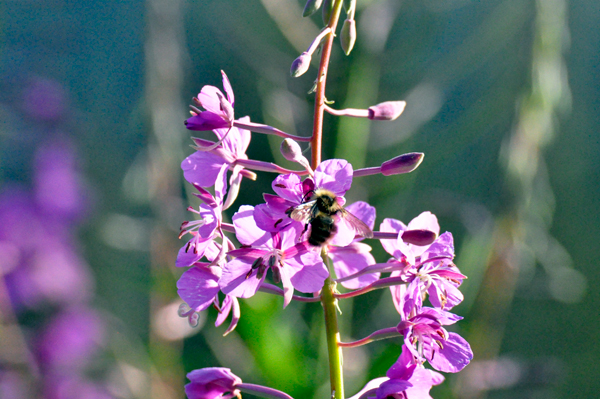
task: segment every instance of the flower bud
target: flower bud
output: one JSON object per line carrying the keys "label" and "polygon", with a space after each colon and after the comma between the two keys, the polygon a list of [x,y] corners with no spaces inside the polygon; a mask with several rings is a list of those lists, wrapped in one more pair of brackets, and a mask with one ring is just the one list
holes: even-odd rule
{"label": "flower bud", "polygon": [[368,118],[372,120],[394,120],[401,115],[405,108],[406,102],[402,101],[388,101],[369,107],[369,114]]}
{"label": "flower bud", "polygon": [[300,56],[293,61],[290,72],[292,77],[298,77],[304,74],[308,69],[310,65],[312,56],[307,52],[303,52]]}
{"label": "flower bud", "polygon": [[303,13],[303,17],[307,17],[311,15],[319,9],[321,5],[323,0],[307,0]]}
{"label": "flower bud", "polygon": [[385,176],[407,173],[411,172],[417,168],[423,160],[424,153],[409,153],[400,155],[381,164],[381,173]]}
{"label": "flower bud", "polygon": [[433,243],[437,237],[436,233],[432,231],[426,230],[405,230],[401,235],[402,240],[406,243],[413,244],[413,245],[422,246],[429,245]]}
{"label": "flower bud", "polygon": [[285,159],[293,162],[297,162],[301,157],[303,157],[301,148],[297,142],[291,139],[287,138],[281,143],[280,150]]}
{"label": "flower bud", "polygon": [[324,25],[328,25],[331,15],[331,13],[333,9],[333,0],[324,0],[322,11],[322,17]]}
{"label": "flower bud", "polygon": [[346,19],[342,27],[341,32],[340,40],[341,46],[345,54],[349,55],[354,46],[356,39],[356,23],[354,19]]}

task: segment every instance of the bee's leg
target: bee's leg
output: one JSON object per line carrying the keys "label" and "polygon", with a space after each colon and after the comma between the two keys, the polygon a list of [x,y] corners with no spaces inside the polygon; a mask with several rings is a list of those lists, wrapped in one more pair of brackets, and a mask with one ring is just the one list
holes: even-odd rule
{"label": "bee's leg", "polygon": [[310,223],[306,223],[302,232],[300,236],[304,235],[306,232],[308,228],[309,224]]}

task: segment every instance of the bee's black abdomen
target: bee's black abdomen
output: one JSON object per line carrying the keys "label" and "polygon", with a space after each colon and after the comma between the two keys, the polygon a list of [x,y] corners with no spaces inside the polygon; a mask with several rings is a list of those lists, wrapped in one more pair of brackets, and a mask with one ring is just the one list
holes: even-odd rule
{"label": "bee's black abdomen", "polygon": [[310,235],[308,239],[309,244],[315,246],[321,246],[335,233],[337,229],[334,223],[334,219],[327,215],[321,214],[310,221],[311,227],[311,231]]}

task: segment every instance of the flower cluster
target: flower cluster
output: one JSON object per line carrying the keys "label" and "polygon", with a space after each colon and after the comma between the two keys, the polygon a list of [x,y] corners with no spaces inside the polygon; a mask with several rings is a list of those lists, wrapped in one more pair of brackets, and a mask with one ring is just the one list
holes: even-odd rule
{"label": "flower cluster", "polygon": [[[362,200],[346,206],[345,194],[351,187],[353,178],[378,173],[386,175],[411,172],[422,162],[423,154],[404,154],[377,167],[355,170],[348,161],[340,159],[325,160],[312,169],[291,136],[274,128],[251,123],[247,117],[236,120],[234,116],[234,95],[227,76],[223,73],[223,83],[226,95],[213,86],[205,86],[195,101],[204,111],[194,107],[186,125],[191,130],[212,130],[218,141],[195,138],[196,151],[181,163],[185,179],[197,189],[196,195],[203,203],[197,208],[188,208],[200,218],[182,224],[181,235],[189,234],[192,238],[179,250],[176,266],[187,267],[177,284],[179,295],[185,301],[178,312],[193,325],[198,321],[198,313],[213,305],[220,312],[215,324],[221,325],[231,312],[232,319],[225,333],[232,332],[240,319],[239,298],[250,298],[259,291],[283,296],[283,308],[293,301],[317,302],[322,300],[326,280],[350,290],[344,293],[334,292],[336,300],[360,295],[375,289],[390,287],[393,301],[399,315],[397,326],[377,331],[359,341],[338,343],[339,347],[355,347],[378,339],[403,336],[400,359],[388,370],[387,377],[371,381],[355,398],[428,397],[429,388],[444,381],[442,375],[424,367],[424,363],[441,372],[458,372],[472,360],[472,353],[468,343],[456,333],[447,331],[444,327],[462,319],[448,311],[463,300],[458,288],[465,277],[453,262],[454,254],[453,238],[449,232],[441,234],[437,218],[429,212],[423,213],[406,225],[396,219],[384,219],[375,232],[376,209]],[[246,389],[252,392],[257,386],[244,384],[227,369],[203,369],[188,374],[191,382],[186,388],[189,399],[233,397]],[[287,138],[281,148],[284,156],[302,166],[300,171],[290,171],[276,165],[250,159],[244,154],[250,143],[250,130]],[[241,205],[232,217],[232,224],[224,223],[222,213],[235,202],[243,177],[257,178],[253,170],[277,173],[272,183],[273,193],[264,193],[264,203],[253,206]],[[377,263],[364,239],[377,239],[392,258],[385,263]],[[268,393],[276,397],[289,397],[283,392]],[[227,375],[227,383],[219,382]]]}

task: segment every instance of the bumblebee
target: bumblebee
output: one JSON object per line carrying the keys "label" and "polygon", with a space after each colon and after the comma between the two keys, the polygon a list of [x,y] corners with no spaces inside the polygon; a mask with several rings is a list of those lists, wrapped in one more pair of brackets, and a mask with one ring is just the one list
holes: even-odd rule
{"label": "bumblebee", "polygon": [[305,223],[304,235],[310,224],[311,230],[308,239],[309,244],[315,246],[323,246],[337,231],[334,216],[337,215],[345,220],[354,230],[358,234],[368,238],[372,238],[373,234],[371,230],[364,222],[342,207],[338,202],[334,193],[325,189],[318,189],[313,191],[311,200],[289,210],[288,213],[291,219]]}

